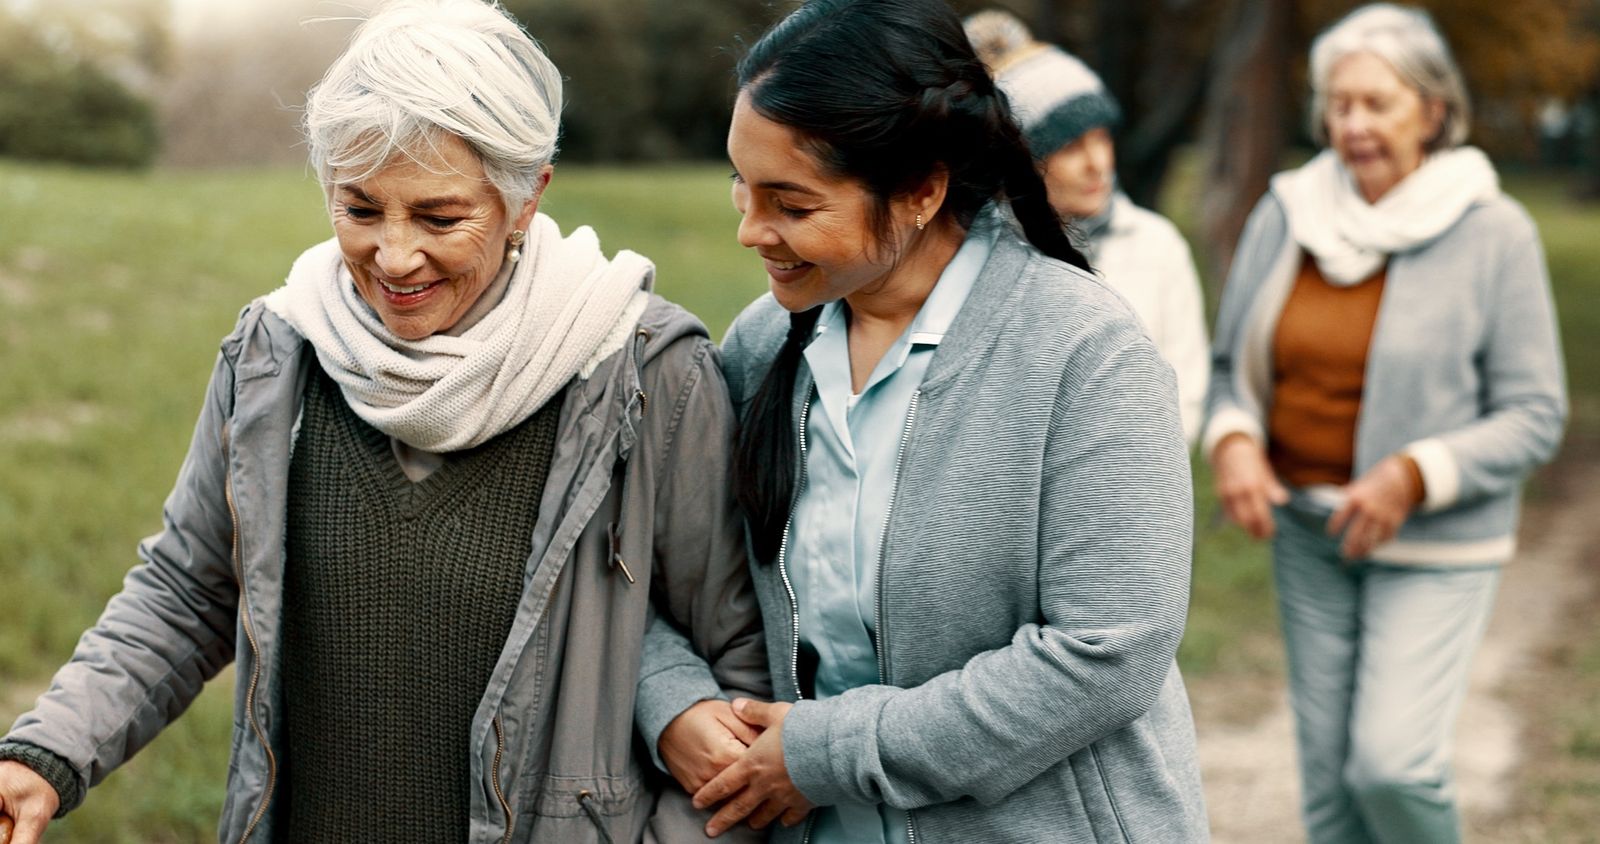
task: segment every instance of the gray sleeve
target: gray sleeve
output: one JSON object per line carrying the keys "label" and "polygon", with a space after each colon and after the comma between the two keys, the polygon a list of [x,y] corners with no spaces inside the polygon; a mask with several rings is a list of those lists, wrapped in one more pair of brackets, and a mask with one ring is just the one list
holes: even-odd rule
{"label": "gray sleeve", "polygon": [[1504,493],[1523,481],[1532,469],[1550,459],[1559,444],[1568,411],[1564,371],[1553,298],[1542,248],[1532,221],[1521,215],[1516,242],[1501,259],[1486,308],[1488,324],[1479,364],[1482,386],[1482,415],[1472,423],[1411,445],[1406,451],[1417,458],[1424,474],[1429,510]]}
{"label": "gray sleeve", "polygon": [[746,563],[742,523],[732,486],[733,412],[718,364],[716,348],[704,339],[678,342],[691,351],[681,380],[677,389],[661,391],[660,410],[669,420],[656,486],[653,590],[656,615],[646,633],[635,722],[654,757],[662,729],[690,705],[725,692],[767,699],[771,693],[759,609]]}
{"label": "gray sleeve", "polygon": [[187,457],[163,509],[163,530],[139,544],[141,562],[126,574],[122,590],[110,600],[95,626],[82,636],[69,662],[62,667],[32,710],[21,715],[5,739],[47,749],[70,765],[83,790],[97,783],[133,755],[187,708],[207,681],[233,660],[238,589],[232,570],[233,523],[226,497],[225,426],[231,404],[233,372],[225,358],[219,356]]}
{"label": "gray sleeve", "polygon": [[705,700],[726,697],[707,661],[697,652],[686,634],[660,616],[653,608],[642,646],[641,665],[635,708],[635,724],[649,751],[652,761],[661,772],[670,773],[659,753],[659,737],[673,719],[695,703]]}
{"label": "gray sleeve", "polygon": [[1008,646],[975,655],[965,665],[911,689],[864,685],[827,700],[798,702],[782,724],[786,765],[795,785],[816,804],[879,803],[911,809],[967,797],[992,805],[1065,758],[1137,720],[1153,706],[1171,668],[1183,628],[1188,597],[1192,510],[1188,463],[1175,403],[1172,374],[1149,341],[1141,340],[1108,356],[1092,371],[1068,370],[1083,381],[1058,390],[1042,475],[1038,580],[1041,623],[1020,626]]}
{"label": "gray sleeve", "polygon": [[1241,360],[1250,315],[1275,259],[1289,235],[1287,221],[1281,206],[1269,191],[1258,203],[1247,220],[1223,289],[1211,343],[1211,371],[1205,401],[1205,418],[1201,433],[1201,455],[1208,458],[1212,448],[1227,434],[1238,431],[1248,433],[1264,442],[1264,409],[1257,398],[1242,388],[1244,364]]}

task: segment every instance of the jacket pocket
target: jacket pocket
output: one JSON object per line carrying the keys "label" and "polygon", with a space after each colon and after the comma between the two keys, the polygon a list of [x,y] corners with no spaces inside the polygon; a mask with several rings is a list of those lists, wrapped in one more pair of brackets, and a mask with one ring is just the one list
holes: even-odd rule
{"label": "jacket pocket", "polygon": [[649,793],[640,777],[589,777],[545,775],[535,778],[527,790],[528,802],[532,815],[528,828],[530,841],[594,842],[610,844],[635,840]]}

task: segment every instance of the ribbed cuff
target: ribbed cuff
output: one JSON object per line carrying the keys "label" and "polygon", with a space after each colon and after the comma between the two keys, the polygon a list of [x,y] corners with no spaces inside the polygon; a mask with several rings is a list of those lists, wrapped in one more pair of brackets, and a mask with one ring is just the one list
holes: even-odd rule
{"label": "ribbed cuff", "polygon": [[1432,512],[1451,506],[1459,500],[1461,481],[1460,467],[1450,449],[1438,438],[1428,438],[1408,444],[1400,451],[1416,463],[1424,483],[1424,499],[1422,505],[1423,511]]}
{"label": "ribbed cuff", "polygon": [[726,697],[703,662],[696,664],[685,664],[667,668],[640,680],[636,702],[635,723],[656,767],[663,772],[670,773],[659,753],[659,742],[661,734],[670,723],[690,707],[701,701]]}
{"label": "ribbed cuff", "polygon": [[1224,406],[1215,410],[1207,421],[1202,432],[1201,447],[1201,455],[1210,463],[1217,445],[1229,435],[1236,433],[1248,435],[1258,443],[1266,443],[1265,433],[1259,419],[1234,406]]}
{"label": "ribbed cuff", "polygon": [[80,805],[84,796],[82,782],[73,766],[62,757],[50,751],[28,743],[13,741],[0,742],[0,761],[16,761],[28,766],[48,782],[56,792],[60,802],[54,818],[60,818]]}

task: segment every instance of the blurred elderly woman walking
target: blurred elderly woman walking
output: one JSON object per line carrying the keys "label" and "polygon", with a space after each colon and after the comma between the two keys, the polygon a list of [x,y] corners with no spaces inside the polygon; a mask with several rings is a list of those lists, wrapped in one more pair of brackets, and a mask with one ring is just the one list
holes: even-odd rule
{"label": "blurred elderly woman walking", "polygon": [[[86,791],[146,744],[231,660],[239,664],[233,742],[221,841],[682,841],[703,835],[684,791],[658,789],[651,758],[681,748],[710,765],[731,760],[755,735],[732,717],[722,689],[761,695],[768,690],[758,617],[730,490],[704,480],[728,473],[733,414],[706,329],[687,313],[651,294],[652,264],[628,251],[607,260],[587,227],[566,236],[536,208],[551,174],[561,106],[561,76],[527,35],[498,8],[475,0],[400,0],[369,19],[309,98],[305,119],[313,164],[326,192],[335,237],[303,253],[282,289],[249,305],[222,346],[187,459],[164,509],[164,529],[140,545],[141,560],[50,688],[0,744],[0,810],[18,822],[17,844],[36,842],[47,819],[77,806]],[[716,771],[672,766],[684,787],[695,788]]]}
{"label": "blurred elderly woman walking", "polygon": [[1271,536],[1303,779],[1304,817],[1312,842],[1454,842],[1461,836],[1450,765],[1450,736],[1503,566],[1513,555],[1521,482],[1556,449],[1567,410],[1554,309],[1538,234],[1524,209],[1500,191],[1495,171],[1481,151],[1461,146],[1468,130],[1468,103],[1459,71],[1426,13],[1382,3],[1358,9],[1319,37],[1311,51],[1313,132],[1333,147],[1300,168],[1277,176],[1246,226],[1219,315],[1205,445],[1227,515],[1259,538]]}

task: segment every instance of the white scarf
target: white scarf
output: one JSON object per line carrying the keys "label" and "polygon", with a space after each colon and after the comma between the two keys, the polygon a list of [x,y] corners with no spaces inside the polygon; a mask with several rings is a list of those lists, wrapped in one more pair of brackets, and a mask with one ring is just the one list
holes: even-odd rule
{"label": "white scarf", "polygon": [[265,297],[266,306],[287,321],[311,343],[324,370],[338,383],[349,406],[367,423],[414,448],[436,453],[474,447],[523,422],[573,378],[587,378],[602,359],[624,346],[647,303],[655,268],[648,259],[625,249],[608,262],[592,229],[585,225],[564,239],[554,220],[537,213],[501,302],[459,337],[437,334],[412,342],[392,334],[357,292],[335,239],[314,246],[297,259],[284,286]]}
{"label": "white scarf", "polygon": [[1293,239],[1312,256],[1326,279],[1339,286],[1350,286],[1373,275],[1391,255],[1424,245],[1447,231],[1475,201],[1495,197],[1499,191],[1498,176],[1486,156],[1474,147],[1461,147],[1433,154],[1373,204],[1362,198],[1352,177],[1332,150],[1325,150],[1299,169],[1279,173],[1270,184],[1285,210]]}

